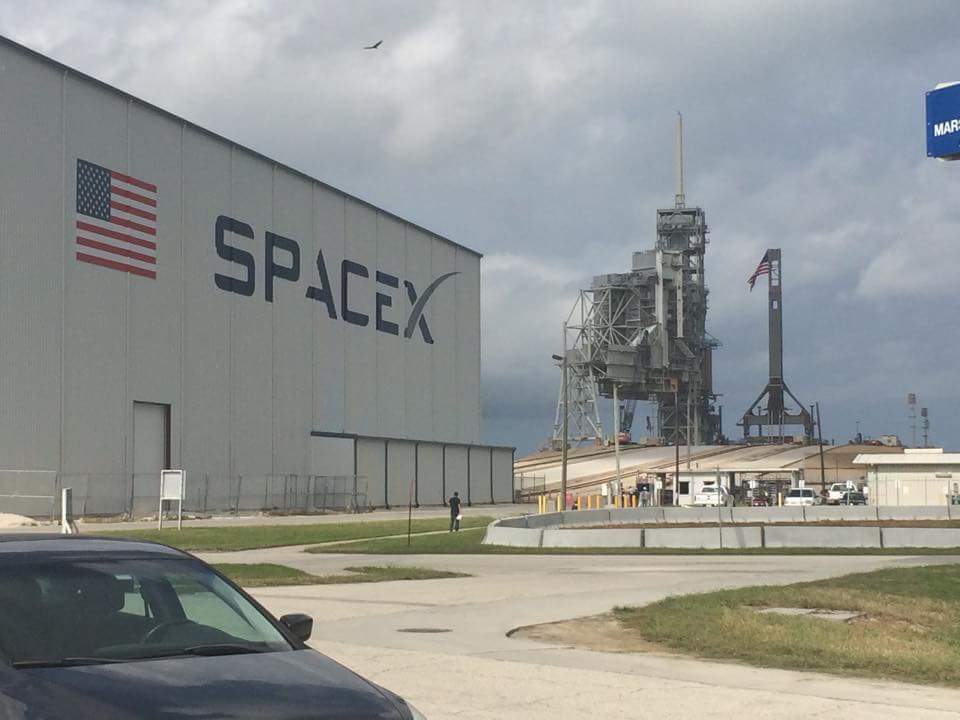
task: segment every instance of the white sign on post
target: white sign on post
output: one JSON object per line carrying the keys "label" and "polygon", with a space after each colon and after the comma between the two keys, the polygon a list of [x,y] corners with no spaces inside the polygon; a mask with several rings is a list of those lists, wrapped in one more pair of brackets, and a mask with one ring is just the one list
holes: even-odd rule
{"label": "white sign on post", "polygon": [[160,495],[158,519],[158,529],[162,529],[163,525],[164,501],[177,502],[177,523],[178,529],[182,529],[182,506],[185,493],[185,473],[178,469],[163,469],[160,475]]}

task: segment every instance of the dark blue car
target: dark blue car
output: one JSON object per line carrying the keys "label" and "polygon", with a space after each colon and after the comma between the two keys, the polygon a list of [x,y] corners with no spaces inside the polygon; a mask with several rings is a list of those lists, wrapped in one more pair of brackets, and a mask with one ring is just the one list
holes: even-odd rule
{"label": "dark blue car", "polygon": [[100,720],[246,718],[269,719],[420,720],[424,717],[398,696],[362,678],[304,644],[312,631],[312,620],[304,615],[288,615],[277,621],[252,598],[198,559],[178,550],[147,542],[70,536],[24,535],[0,537],[0,716],[3,720],[85,718]]}

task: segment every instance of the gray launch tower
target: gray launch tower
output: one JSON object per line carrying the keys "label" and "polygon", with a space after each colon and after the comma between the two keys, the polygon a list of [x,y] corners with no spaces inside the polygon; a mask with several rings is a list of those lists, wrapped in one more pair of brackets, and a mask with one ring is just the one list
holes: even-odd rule
{"label": "gray launch tower", "polygon": [[[612,398],[616,395],[623,405],[615,410],[619,415],[621,432],[630,433],[637,401],[651,401],[657,406],[657,430],[648,422],[648,432],[655,432],[665,444],[709,444],[719,441],[721,428],[712,379],[712,351],[720,345],[705,329],[708,300],[704,263],[708,229],[703,208],[686,206],[683,188],[682,119],[678,117],[677,140],[677,189],[674,207],[657,210],[656,247],[634,253],[630,272],[595,276],[589,289],[583,289],[563,329],[569,400],[568,443],[604,438],[597,401],[599,397]],[[562,446],[563,408],[561,387],[552,442],[554,447]]]}

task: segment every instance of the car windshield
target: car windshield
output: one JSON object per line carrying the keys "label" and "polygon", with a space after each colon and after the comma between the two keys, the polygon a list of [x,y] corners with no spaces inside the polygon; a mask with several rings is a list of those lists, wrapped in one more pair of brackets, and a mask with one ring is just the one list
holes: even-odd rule
{"label": "car windshield", "polygon": [[19,562],[0,569],[0,654],[16,668],[128,661],[183,655],[210,655],[291,650],[289,642],[256,607],[202,563],[188,559],[134,559]]}
{"label": "car windshield", "polygon": [[813,495],[813,490],[794,489],[790,491],[788,497],[807,497]]}

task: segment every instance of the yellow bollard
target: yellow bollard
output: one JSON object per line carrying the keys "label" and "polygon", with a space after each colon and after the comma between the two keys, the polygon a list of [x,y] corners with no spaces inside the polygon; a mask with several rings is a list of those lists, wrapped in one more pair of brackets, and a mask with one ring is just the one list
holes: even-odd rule
{"label": "yellow bollard", "polygon": [[592,509],[592,504],[593,496],[589,495],[587,497],[587,510]]}
{"label": "yellow bollard", "polygon": [[632,495],[631,498],[631,503],[632,507],[636,508],[637,506],[638,499],[637,495]]}
{"label": "yellow bollard", "polygon": [[561,512],[562,504],[562,500],[560,495],[558,494],[556,498],[556,512]]}
{"label": "yellow bollard", "polygon": [[620,495],[616,495],[615,497],[614,495],[614,507],[620,508],[621,504],[621,497]]}

